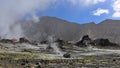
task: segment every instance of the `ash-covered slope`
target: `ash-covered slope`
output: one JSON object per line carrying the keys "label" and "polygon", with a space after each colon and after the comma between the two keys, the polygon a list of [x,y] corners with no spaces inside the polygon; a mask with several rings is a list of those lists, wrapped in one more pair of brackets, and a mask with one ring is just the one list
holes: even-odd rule
{"label": "ash-covered slope", "polygon": [[24,34],[31,40],[35,40],[39,41],[44,40],[49,36],[55,36],[56,38],[60,38],[64,40],[70,40],[68,41],[75,40],[79,40],[82,36],[87,34],[92,38],[94,39],[99,38],[108,38],[111,42],[120,43],[120,20],[111,20],[109,19],[105,20],[99,24],[92,23],[84,24],[78,24],[66,21],[58,18],[45,16],[43,17],[41,17],[39,22],[37,22],[37,23],[31,20],[29,21],[24,22],[26,23],[22,23],[23,31],[24,29]]}
{"label": "ash-covered slope", "polygon": [[120,20],[112,20],[109,19],[105,20],[102,22],[94,26],[91,30],[92,30],[92,34],[94,35],[94,38],[107,38],[111,40],[111,42],[120,43],[120,26],[119,28],[120,24]]}
{"label": "ash-covered slope", "polygon": [[78,37],[81,31],[80,26],[79,24],[71,23],[64,20],[53,17],[44,16],[46,17],[41,17],[39,22],[35,23],[34,21],[27,21],[24,23],[22,25],[24,32],[27,37],[32,40],[43,40],[47,38],[49,36],[57,36],[55,37],[60,38],[66,40],[71,40],[80,38]]}

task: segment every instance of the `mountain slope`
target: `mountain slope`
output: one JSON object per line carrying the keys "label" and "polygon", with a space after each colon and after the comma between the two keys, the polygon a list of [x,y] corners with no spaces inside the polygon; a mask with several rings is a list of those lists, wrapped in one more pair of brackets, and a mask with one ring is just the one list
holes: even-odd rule
{"label": "mountain slope", "polygon": [[66,21],[58,18],[45,16],[43,17],[41,17],[39,22],[35,23],[35,22],[31,20],[29,21],[25,21],[25,23],[22,23],[22,27],[24,31],[24,34],[31,40],[35,40],[39,41],[44,40],[49,36],[55,36],[56,38],[60,38],[62,39],[71,41],[72,40],[79,40],[82,36],[87,34],[92,38],[94,39],[99,38],[106,38],[110,39],[110,41],[118,43],[120,43],[120,39],[119,34],[120,36],[120,29],[119,31],[120,27],[119,28],[120,24],[120,20],[111,20],[109,19],[105,20],[99,24],[92,23],[84,24],[78,24]]}

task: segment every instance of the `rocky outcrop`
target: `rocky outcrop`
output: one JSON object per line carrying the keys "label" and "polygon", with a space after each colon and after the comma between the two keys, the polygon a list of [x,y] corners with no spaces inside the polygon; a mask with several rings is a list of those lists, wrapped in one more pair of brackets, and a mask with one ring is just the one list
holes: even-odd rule
{"label": "rocky outcrop", "polygon": [[18,41],[15,39],[1,39],[0,42],[3,43],[9,43],[14,44]]}
{"label": "rocky outcrop", "polygon": [[98,39],[94,40],[95,47],[96,46],[104,46],[102,47],[107,46],[120,46],[118,44],[110,42],[109,39],[105,39],[101,38],[102,39]]}
{"label": "rocky outcrop", "polygon": [[91,38],[90,39],[88,35],[84,35],[86,36],[83,36],[81,40],[75,43],[75,45],[82,47],[85,47],[91,45],[93,42]]}
{"label": "rocky outcrop", "polygon": [[116,43],[113,43],[108,40],[110,39],[106,39],[102,38],[93,40],[87,35],[83,36],[81,40],[75,43],[76,46],[85,47],[90,46],[88,45],[97,46],[103,46],[101,47],[108,46],[114,46],[112,47],[116,46],[120,46]]}
{"label": "rocky outcrop", "polygon": [[19,43],[30,43],[30,41],[24,37],[22,37],[19,39]]}

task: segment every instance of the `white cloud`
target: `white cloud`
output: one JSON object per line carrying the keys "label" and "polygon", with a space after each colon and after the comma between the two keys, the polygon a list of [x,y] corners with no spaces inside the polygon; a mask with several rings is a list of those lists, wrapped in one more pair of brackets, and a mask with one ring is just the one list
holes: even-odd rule
{"label": "white cloud", "polygon": [[107,0],[94,0],[94,2],[93,0],[94,4],[96,4],[100,2],[105,2]]}
{"label": "white cloud", "polygon": [[115,11],[113,15],[113,17],[120,17],[120,0],[114,0],[113,6],[112,6],[114,11]]}
{"label": "white cloud", "polygon": [[97,4],[101,2],[102,3],[106,1],[107,0],[66,0],[68,1],[74,5],[82,5],[80,4],[88,6],[91,5]]}
{"label": "white cloud", "polygon": [[113,17],[120,17],[120,12],[115,12],[113,15]]}
{"label": "white cloud", "polygon": [[106,1],[107,0],[86,0],[85,4],[87,5],[92,4],[97,4],[101,2],[102,2],[102,3]]}
{"label": "white cloud", "polygon": [[102,15],[103,14],[109,14],[109,10],[108,9],[104,9],[98,8],[97,10],[93,11],[93,15],[98,16]]}
{"label": "white cloud", "polygon": [[[19,28],[13,27],[13,24],[17,24],[15,22],[17,21],[27,14],[37,13],[35,12],[39,11],[43,11],[47,9],[49,6],[50,8],[50,5],[55,3],[57,1],[55,0],[0,0],[0,36],[4,37],[2,36],[4,36],[8,38],[13,37],[17,37],[17,35],[22,36],[22,30],[21,30],[19,26]],[[12,31],[11,29],[12,27]]]}

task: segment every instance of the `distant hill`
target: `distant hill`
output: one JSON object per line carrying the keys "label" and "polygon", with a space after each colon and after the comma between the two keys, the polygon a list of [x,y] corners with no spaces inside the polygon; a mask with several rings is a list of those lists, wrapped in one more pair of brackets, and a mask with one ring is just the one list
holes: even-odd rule
{"label": "distant hill", "polygon": [[34,22],[33,20],[25,21],[26,22],[21,24],[24,31],[24,34],[31,40],[35,40],[39,41],[44,40],[49,36],[55,36],[56,38],[60,38],[64,40],[73,41],[81,39],[82,36],[87,34],[92,38],[94,39],[99,38],[107,38],[111,41],[117,43],[119,43],[120,45],[120,20],[113,20],[109,19],[105,20],[102,22],[98,24],[96,24],[93,22],[85,24],[78,24],[66,21],[67,20],[63,20],[55,17],[42,16],[44,17],[41,17],[39,22]]}

